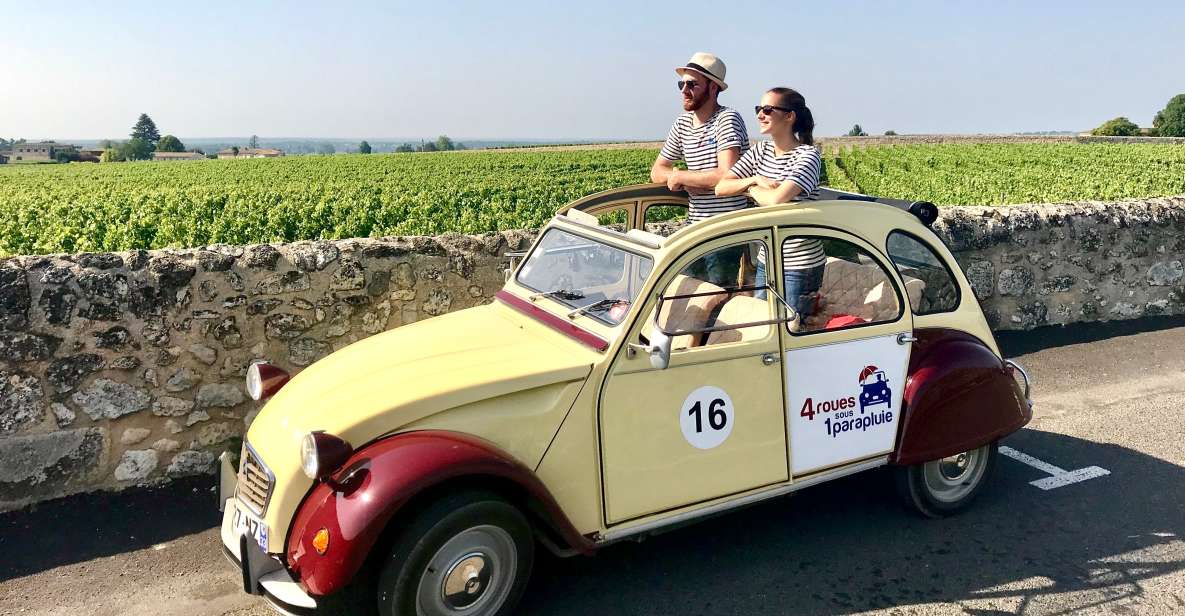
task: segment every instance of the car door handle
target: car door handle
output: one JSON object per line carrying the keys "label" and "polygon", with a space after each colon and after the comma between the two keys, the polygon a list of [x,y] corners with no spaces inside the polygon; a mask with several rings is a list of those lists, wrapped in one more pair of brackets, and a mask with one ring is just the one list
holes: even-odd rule
{"label": "car door handle", "polygon": [[899,345],[903,345],[915,342],[919,339],[909,333],[900,333],[897,337],[897,342]]}
{"label": "car door handle", "polygon": [[767,353],[762,355],[761,360],[764,365],[768,366],[778,362],[779,360],[777,355],[773,353]]}

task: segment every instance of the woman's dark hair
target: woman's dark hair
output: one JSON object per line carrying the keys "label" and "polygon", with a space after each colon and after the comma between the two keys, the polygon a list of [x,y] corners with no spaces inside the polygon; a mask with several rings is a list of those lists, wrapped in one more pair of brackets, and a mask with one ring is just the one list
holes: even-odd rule
{"label": "woman's dark hair", "polygon": [[792,129],[801,143],[814,146],[813,133],[815,123],[812,113],[806,105],[805,98],[798,91],[785,87],[776,87],[767,91],[778,98],[779,106],[795,111],[796,117]]}

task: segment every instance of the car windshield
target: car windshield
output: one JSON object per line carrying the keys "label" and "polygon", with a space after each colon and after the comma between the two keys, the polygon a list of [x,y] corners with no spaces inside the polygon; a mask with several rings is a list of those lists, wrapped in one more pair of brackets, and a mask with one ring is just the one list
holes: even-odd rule
{"label": "car windshield", "polygon": [[557,228],[549,228],[520,269],[516,281],[521,285],[536,292],[531,299],[549,298],[572,308],[571,316],[585,315],[611,325],[620,323],[637,297],[653,265],[651,258]]}

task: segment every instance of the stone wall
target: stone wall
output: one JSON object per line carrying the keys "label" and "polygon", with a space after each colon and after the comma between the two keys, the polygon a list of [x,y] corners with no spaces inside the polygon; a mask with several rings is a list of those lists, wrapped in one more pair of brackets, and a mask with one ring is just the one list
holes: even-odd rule
{"label": "stone wall", "polygon": [[[259,406],[247,398],[241,383],[250,360],[264,357],[292,371],[365,336],[431,316],[488,302],[501,285],[505,251],[527,248],[535,233],[527,231],[484,235],[372,239],[117,253],[15,257],[0,262],[0,510],[79,491],[120,488],[213,470],[216,453],[235,444]],[[1049,324],[1185,313],[1185,197],[1126,202],[944,209],[935,230],[954,249],[994,327],[1013,330]]]}

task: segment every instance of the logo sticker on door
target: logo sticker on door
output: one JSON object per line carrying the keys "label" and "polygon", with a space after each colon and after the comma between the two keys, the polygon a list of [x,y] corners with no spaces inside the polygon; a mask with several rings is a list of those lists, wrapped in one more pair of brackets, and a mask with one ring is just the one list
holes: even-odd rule
{"label": "logo sticker on door", "polygon": [[685,400],[681,408],[679,420],[684,437],[694,448],[705,450],[715,448],[724,442],[731,433],[734,422],[734,409],[731,399],[726,392],[716,386],[703,386],[693,391]]}
{"label": "logo sticker on door", "polygon": [[909,347],[898,344],[895,335],[866,339],[792,350],[786,353],[787,411],[789,423],[793,474],[800,474],[890,451],[894,445]]}

